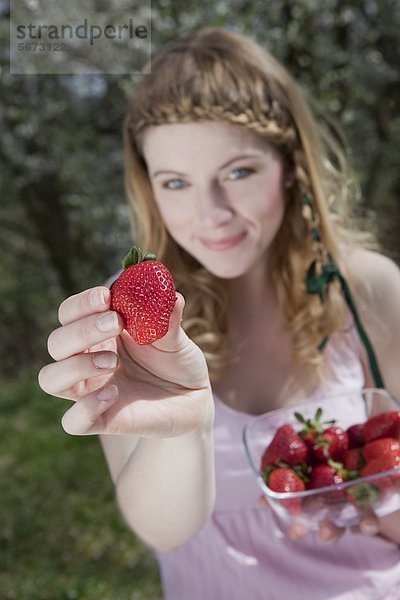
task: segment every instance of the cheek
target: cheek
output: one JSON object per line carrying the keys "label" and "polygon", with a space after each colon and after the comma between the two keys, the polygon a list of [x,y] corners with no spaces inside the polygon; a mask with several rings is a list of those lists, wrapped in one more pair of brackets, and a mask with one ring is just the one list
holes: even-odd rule
{"label": "cheek", "polygon": [[269,182],[264,182],[255,189],[253,194],[247,196],[248,199],[245,210],[250,219],[259,221],[270,221],[272,222],[281,221],[284,211],[284,197],[279,180],[272,184]]}
{"label": "cheek", "polygon": [[[261,173],[257,176],[248,181],[244,194],[247,199],[243,207],[242,214],[247,214],[249,219],[259,220],[273,219],[271,220],[281,219],[284,209],[284,197],[282,181],[283,175],[283,169],[281,163],[277,160]],[[243,194],[242,192],[241,197],[243,203]]]}
{"label": "cheek", "polygon": [[171,202],[166,202],[157,198],[155,198],[160,215],[165,226],[169,233],[173,235],[176,232],[187,230],[187,224],[190,220],[190,216],[187,215],[187,211],[183,210],[179,203]]}
{"label": "cheek", "polygon": [[274,217],[280,220],[283,214],[284,210],[284,201],[283,196],[280,190],[276,190],[275,193],[267,195],[265,199],[263,204],[259,207],[260,213],[260,218],[269,218],[274,219]]}

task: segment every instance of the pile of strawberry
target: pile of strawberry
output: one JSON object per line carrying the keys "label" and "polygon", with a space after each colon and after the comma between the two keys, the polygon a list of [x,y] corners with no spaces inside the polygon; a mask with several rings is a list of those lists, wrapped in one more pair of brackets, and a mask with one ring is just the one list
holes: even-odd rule
{"label": "pile of strawberry", "polygon": [[[394,411],[385,412],[371,417],[363,424],[354,424],[346,430],[335,424],[335,420],[321,422],[322,411],[319,407],[313,419],[306,419],[299,413],[294,413],[302,428],[297,432],[291,424],[285,424],[277,429],[272,440],[262,455],[260,468],[265,482],[270,489],[277,492],[299,492],[339,484],[400,467],[400,412]],[[367,508],[379,498],[381,492],[393,486],[399,478],[389,475],[372,481],[358,484],[326,495],[327,503],[349,501],[361,508]],[[286,509],[293,514],[299,514],[302,507],[302,497],[283,499]]]}

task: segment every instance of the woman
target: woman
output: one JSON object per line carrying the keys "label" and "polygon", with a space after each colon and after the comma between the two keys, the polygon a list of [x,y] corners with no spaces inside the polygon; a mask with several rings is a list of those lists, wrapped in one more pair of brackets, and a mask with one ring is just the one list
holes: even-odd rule
{"label": "woman", "polygon": [[[71,434],[100,434],[120,506],[127,523],[158,554],[165,597],[169,599],[206,598],[289,598],[391,599],[400,581],[400,516],[397,512],[379,519],[371,514],[354,530],[345,531],[326,521],[317,534],[293,527],[286,536],[277,528],[270,509],[257,503],[257,487],[245,458],[241,437],[243,426],[255,414],[374,385],[384,385],[394,396],[400,396],[397,373],[400,354],[400,272],[394,263],[382,255],[349,242],[340,211],[349,194],[345,160],[328,133],[318,128],[300,89],[281,64],[253,41],[222,28],[203,28],[167,45],[152,61],[152,73],[143,77],[134,89],[125,122],[126,187],[134,217],[136,242],[145,250],[151,250],[170,268],[179,291],[167,335],[150,346],[137,346],[124,329],[120,316],[110,309],[110,291],[101,285],[66,299],[59,308],[61,327],[51,333],[48,345],[55,362],[41,369],[39,383],[46,392],[76,401],[63,417],[63,427]],[[361,343],[342,290],[351,290],[377,359],[376,365]]]}

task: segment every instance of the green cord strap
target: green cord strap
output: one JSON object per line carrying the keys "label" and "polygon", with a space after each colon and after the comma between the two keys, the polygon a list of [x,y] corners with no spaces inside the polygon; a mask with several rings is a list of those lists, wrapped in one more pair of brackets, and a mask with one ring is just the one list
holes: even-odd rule
{"label": "green cord strap", "polygon": [[[349,288],[346,281],[335,262],[329,254],[327,263],[322,266],[322,270],[319,275],[316,273],[317,261],[312,262],[308,270],[306,280],[306,287],[307,293],[315,294],[318,293],[322,301],[324,301],[329,284],[333,279],[337,277],[341,285],[342,292],[353,316],[356,327],[368,355],[369,364],[373,375],[376,387],[381,388],[385,388],[374,351],[367,334],[362,324]],[[319,350],[322,350],[328,340],[328,337],[324,338],[319,346]]]}

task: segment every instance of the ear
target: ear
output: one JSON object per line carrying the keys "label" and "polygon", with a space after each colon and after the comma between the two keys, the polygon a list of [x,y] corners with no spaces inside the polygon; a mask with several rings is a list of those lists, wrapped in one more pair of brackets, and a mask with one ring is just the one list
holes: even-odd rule
{"label": "ear", "polygon": [[295,172],[294,168],[293,159],[291,155],[285,155],[283,163],[284,167],[283,178],[283,184],[286,189],[290,188],[294,185],[295,179]]}

